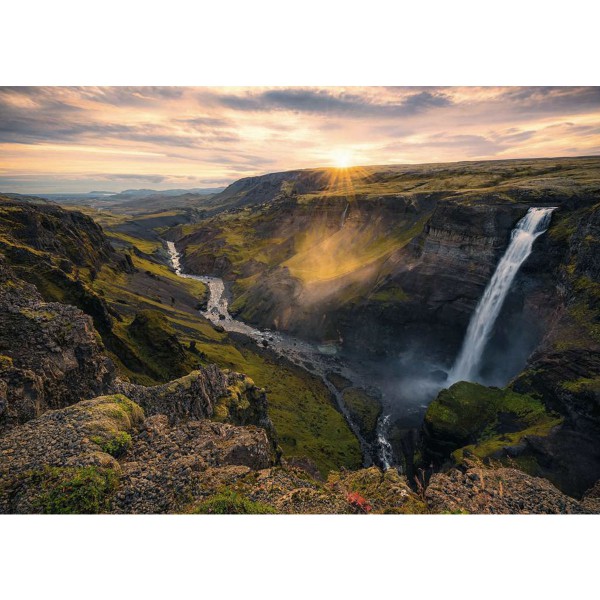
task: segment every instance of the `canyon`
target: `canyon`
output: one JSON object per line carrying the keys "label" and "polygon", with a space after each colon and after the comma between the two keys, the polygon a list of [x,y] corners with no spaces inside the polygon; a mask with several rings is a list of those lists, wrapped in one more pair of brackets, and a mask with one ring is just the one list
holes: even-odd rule
{"label": "canyon", "polygon": [[[0,388],[1,506],[4,512],[84,511],[99,512],[212,512],[220,506],[255,512],[596,512],[597,484],[600,478],[599,415],[600,340],[598,336],[600,159],[580,158],[306,170],[242,179],[223,191],[200,198],[154,198],[148,214],[140,213],[140,198],[129,215],[124,202],[117,213],[87,205],[61,207],[51,202],[2,197],[0,207],[2,321]],[[448,380],[476,308],[509,245],[512,231],[532,208],[552,208],[551,219],[515,273],[481,351],[478,375]],[[91,489],[83,504],[59,496],[58,489]]]}

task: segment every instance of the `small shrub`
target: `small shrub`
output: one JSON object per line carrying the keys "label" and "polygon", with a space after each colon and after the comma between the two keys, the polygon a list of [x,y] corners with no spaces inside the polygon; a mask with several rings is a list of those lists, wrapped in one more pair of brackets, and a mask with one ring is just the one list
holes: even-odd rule
{"label": "small shrub", "polygon": [[357,492],[353,492],[347,495],[347,500],[351,507],[356,513],[361,514],[367,514],[371,512],[372,508],[371,504],[362,496]]}
{"label": "small shrub", "polygon": [[107,438],[106,437],[96,436],[91,438],[92,441],[100,446],[102,450],[115,458],[122,457],[132,444],[132,439],[130,433],[120,431]]}
{"label": "small shrub", "polygon": [[33,485],[38,486],[40,492],[33,504],[35,509],[44,514],[95,514],[108,511],[110,507],[110,499],[118,487],[118,475],[114,470],[91,466],[87,467],[51,467],[47,466],[42,469],[31,474],[30,481]]}

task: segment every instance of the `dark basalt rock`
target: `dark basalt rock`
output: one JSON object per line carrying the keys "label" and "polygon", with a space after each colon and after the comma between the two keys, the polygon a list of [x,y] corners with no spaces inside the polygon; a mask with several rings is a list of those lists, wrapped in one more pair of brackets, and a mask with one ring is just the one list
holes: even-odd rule
{"label": "dark basalt rock", "polygon": [[90,317],[75,307],[62,304],[44,302],[35,287],[18,279],[6,265],[0,262],[0,355],[7,357],[0,365],[0,379],[3,383],[0,393],[3,398],[0,414],[0,429],[6,429],[37,416],[49,408],[59,408],[105,392],[112,384],[116,374],[112,362],[102,353],[103,347]]}

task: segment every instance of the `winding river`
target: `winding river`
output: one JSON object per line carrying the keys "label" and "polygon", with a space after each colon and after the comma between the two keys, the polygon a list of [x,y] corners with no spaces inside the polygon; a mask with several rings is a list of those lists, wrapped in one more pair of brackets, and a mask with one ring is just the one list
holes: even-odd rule
{"label": "winding river", "polygon": [[336,399],[337,406],[360,443],[364,466],[371,466],[375,460],[385,469],[391,467],[393,454],[391,446],[386,438],[389,415],[383,415],[379,420],[375,447],[364,439],[357,426],[352,420],[341,394],[327,377],[327,373],[337,373],[350,381],[354,387],[363,388],[369,387],[355,369],[344,363],[338,355],[338,349],[332,345],[316,345],[278,331],[260,330],[232,317],[228,310],[229,303],[223,280],[217,277],[207,276],[200,276],[183,273],[181,265],[181,257],[172,241],[165,241],[170,261],[175,273],[181,277],[198,280],[207,285],[209,292],[206,310],[200,312],[204,317],[225,330],[242,334],[252,339],[260,347],[267,347],[279,355],[321,379]]}

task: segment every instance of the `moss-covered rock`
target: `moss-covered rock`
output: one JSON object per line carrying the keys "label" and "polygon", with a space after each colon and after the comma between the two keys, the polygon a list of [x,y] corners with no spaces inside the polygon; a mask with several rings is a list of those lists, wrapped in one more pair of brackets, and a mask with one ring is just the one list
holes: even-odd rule
{"label": "moss-covered rock", "polygon": [[424,494],[424,498],[431,512],[445,514],[578,514],[598,511],[598,506],[590,499],[589,506],[570,497],[561,492],[546,479],[535,477],[513,468],[487,468],[478,461],[468,461],[461,469],[453,468],[444,473],[437,473],[433,475]]}
{"label": "moss-covered rock", "polygon": [[114,365],[102,352],[103,347],[90,318],[77,308],[56,302],[45,302],[35,287],[16,277],[13,271],[0,256],[0,356],[0,387],[6,390],[6,401],[0,407],[0,430],[5,430],[39,415],[47,409],[64,407],[85,398],[93,397],[108,391],[116,375]]}
{"label": "moss-covered rock", "polygon": [[362,389],[352,387],[344,390],[342,396],[353,422],[356,423],[362,435],[369,441],[373,441],[376,436],[377,423],[382,411],[382,406],[379,400]]}
{"label": "moss-covered rock", "polygon": [[92,466],[84,467],[55,467],[45,466],[40,470],[32,472],[29,478],[30,485],[38,487],[39,491],[32,504],[33,510],[45,514],[96,514],[106,512],[110,509],[110,499],[117,489],[119,477],[115,470]]}
{"label": "moss-covered rock", "polygon": [[375,467],[352,472],[332,473],[328,479],[328,484],[335,489],[341,489],[345,491],[347,500],[352,504],[352,493],[357,494],[366,501],[371,508],[369,512],[388,514],[422,514],[428,512],[426,504],[409,486],[405,477],[400,475],[394,468],[383,471]]}
{"label": "moss-covered rock", "polygon": [[91,513],[108,511],[110,501],[120,479],[121,467],[116,458],[121,459],[131,448],[133,437],[144,419],[144,413],[140,407],[124,396],[117,394],[84,401],[60,410],[48,411],[40,417],[13,429],[0,437],[0,512]]}
{"label": "moss-covered rock", "polygon": [[562,422],[562,418],[546,409],[543,403],[529,395],[516,393],[510,389],[490,388],[475,383],[459,382],[447,390],[443,390],[429,406],[424,419],[424,460],[439,464],[450,458],[461,464],[465,455],[470,453],[482,458],[502,458],[521,455],[527,448],[527,438],[546,436]]}
{"label": "moss-covered rock", "polygon": [[276,510],[268,504],[260,502],[255,502],[236,492],[229,490],[224,490],[217,494],[202,502],[191,511],[195,514],[275,514]]}
{"label": "moss-covered rock", "polygon": [[138,312],[133,320],[127,328],[128,337],[131,343],[132,349],[139,357],[143,363],[151,366],[153,375],[159,379],[166,380],[184,375],[189,371],[188,358],[183,346],[179,341],[175,331],[164,314],[155,310],[143,310]]}

